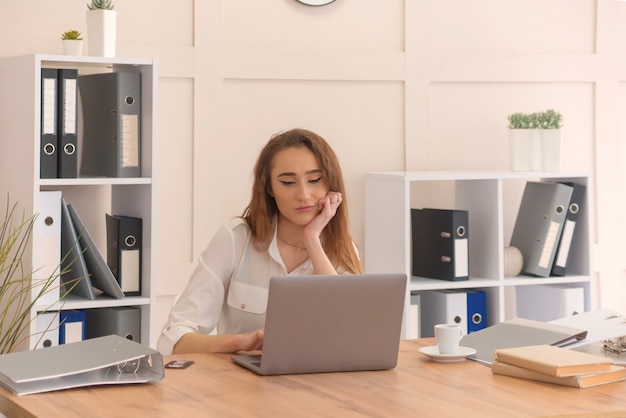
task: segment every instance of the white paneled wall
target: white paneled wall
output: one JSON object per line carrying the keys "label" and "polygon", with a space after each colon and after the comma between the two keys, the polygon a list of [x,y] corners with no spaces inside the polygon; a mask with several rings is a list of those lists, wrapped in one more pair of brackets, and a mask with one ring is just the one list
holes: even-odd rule
{"label": "white paneled wall", "polygon": [[[358,245],[363,246],[363,178],[366,171],[442,169],[508,169],[506,116],[516,111],[528,112],[555,108],[565,115],[563,170],[589,171],[595,176],[594,265],[599,281],[596,306],[625,311],[623,220],[626,195],[626,175],[622,170],[626,149],[626,2],[607,0],[338,0],[322,8],[307,7],[293,0],[114,1],[118,12],[118,56],[155,57],[159,60],[159,110],[157,290],[160,296],[157,328],[164,321],[173,297],[185,285],[196,259],[216,229],[230,217],[241,213],[249,197],[252,167],[258,150],[274,132],[300,126],[320,132],[334,146],[343,165],[348,187],[352,226]],[[30,0],[5,4],[0,19],[0,56],[62,52],[59,34],[72,27],[85,32],[85,0],[44,1]]]}

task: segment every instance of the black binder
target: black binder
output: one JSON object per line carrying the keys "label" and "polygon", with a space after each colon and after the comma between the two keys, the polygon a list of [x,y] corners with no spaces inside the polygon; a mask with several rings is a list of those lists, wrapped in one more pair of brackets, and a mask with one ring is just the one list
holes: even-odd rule
{"label": "black binder", "polygon": [[82,151],[81,175],[101,177],[141,177],[141,74],[132,72],[114,72],[79,76],[79,88],[82,101],[84,128]]}
{"label": "black binder", "polygon": [[141,296],[142,232],[142,218],[106,214],[106,219],[107,241],[107,263],[113,274],[116,278],[125,296]]}
{"label": "black binder", "polygon": [[57,69],[49,68],[41,68],[41,123],[40,136],[41,140],[40,145],[40,178],[57,178],[57,152],[58,148],[57,125]]}
{"label": "black binder", "polygon": [[86,335],[88,339],[109,335],[117,335],[133,341],[140,342],[141,310],[139,307],[112,307],[108,308],[91,309],[87,310],[87,320]]}
{"label": "black binder", "polygon": [[58,163],[58,178],[76,178],[78,173],[77,148],[77,132],[78,128],[77,119],[78,89],[77,81],[78,73],[77,69],[58,69],[58,138],[59,142]]}
{"label": "black binder", "polygon": [[83,254],[88,269],[91,276],[92,285],[110,296],[119,299],[123,298],[124,295],[118,283],[97,248],[91,236],[77,213],[70,203],[67,206],[71,218],[79,238],[80,245],[84,250]]}
{"label": "black binder", "polygon": [[469,280],[469,270],[468,211],[464,210],[426,209],[411,209],[412,221],[412,275],[451,281]]}
{"label": "black binder", "polygon": [[510,245],[519,249],[523,256],[523,272],[541,277],[548,277],[551,272],[553,263],[568,207],[572,194],[572,187],[564,184],[552,182],[533,182],[529,181],[526,184],[513,232]]}
{"label": "black binder", "polygon": [[66,201],[62,197],[61,236],[61,252],[62,256],[61,267],[61,280],[64,286],[71,288],[71,293],[90,300],[95,300],[95,294],[91,282],[90,276],[83,254],[83,250],[81,246],[68,209]]}
{"label": "black binder", "polygon": [[577,223],[580,216],[580,211],[583,207],[585,198],[586,186],[575,183],[568,182],[563,184],[573,187],[573,189],[565,220],[552,268],[552,275],[559,276],[564,276],[566,272],[567,262],[571,249],[572,243],[574,242]]}

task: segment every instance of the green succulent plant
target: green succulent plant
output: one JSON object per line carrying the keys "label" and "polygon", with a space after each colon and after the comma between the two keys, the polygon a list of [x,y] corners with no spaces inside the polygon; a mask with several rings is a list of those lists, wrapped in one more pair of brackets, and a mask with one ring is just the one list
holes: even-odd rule
{"label": "green succulent plant", "polygon": [[91,0],[91,1],[90,5],[88,2],[87,6],[89,10],[112,10],[114,9],[114,5],[112,4],[112,0]]}
{"label": "green succulent plant", "polygon": [[70,30],[63,33],[62,32],[61,39],[64,40],[80,40],[84,39],[81,36],[81,32],[80,32],[76,30]]}
{"label": "green succulent plant", "polygon": [[538,112],[529,114],[519,113],[521,112],[514,113],[508,116],[509,125],[509,129],[558,129],[562,127],[562,115],[554,110],[549,109],[543,112]]}

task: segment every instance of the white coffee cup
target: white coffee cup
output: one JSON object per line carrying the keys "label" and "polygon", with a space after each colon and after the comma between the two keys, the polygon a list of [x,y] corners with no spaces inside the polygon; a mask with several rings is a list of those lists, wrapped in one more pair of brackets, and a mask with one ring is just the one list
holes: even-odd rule
{"label": "white coffee cup", "polygon": [[440,354],[457,354],[459,350],[459,344],[463,334],[463,332],[460,326],[456,324],[438,324],[434,326],[435,335],[437,342],[438,350]]}

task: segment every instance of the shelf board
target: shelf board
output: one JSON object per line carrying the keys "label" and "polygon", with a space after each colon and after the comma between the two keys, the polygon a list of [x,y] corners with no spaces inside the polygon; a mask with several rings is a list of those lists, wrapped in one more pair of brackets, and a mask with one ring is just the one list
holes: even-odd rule
{"label": "shelf board", "polygon": [[536,285],[562,284],[581,283],[587,283],[591,282],[591,276],[582,275],[578,276],[553,276],[545,278],[540,277],[526,276],[520,276],[505,278],[503,282],[504,286],[513,286]]}
{"label": "shelf board", "polygon": [[501,284],[498,280],[476,277],[472,277],[468,280],[456,281],[452,281],[435,279],[413,276],[412,275],[409,286],[409,290],[414,291],[450,289],[482,288],[489,287],[496,287]]}
{"label": "shelf board", "polygon": [[135,178],[102,177],[80,177],[78,178],[63,178],[41,179],[39,181],[39,186],[71,186],[94,185],[148,185],[152,183],[152,178],[147,177]]}
{"label": "shelf board", "polygon": [[95,300],[91,300],[80,297],[79,296],[69,295],[60,303],[55,304],[51,306],[46,306],[38,305],[35,307],[38,312],[45,311],[55,311],[60,310],[64,311],[71,310],[75,310],[110,307],[132,306],[149,305],[150,303],[150,298],[144,297],[125,297],[121,299],[116,299],[102,294],[97,296]]}
{"label": "shelf board", "polygon": [[508,180],[536,178],[549,179],[584,177],[588,177],[590,173],[582,172],[559,172],[529,171],[521,172],[494,170],[475,170],[457,171],[429,170],[427,171],[400,171],[378,172],[370,172],[365,175],[371,178],[401,178],[407,181],[435,181],[454,180],[458,181],[469,180],[484,180],[497,179]]}

